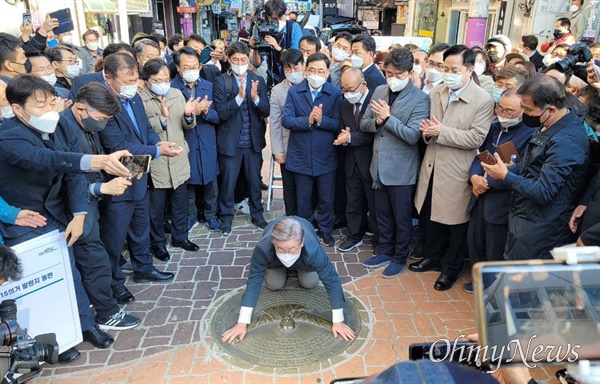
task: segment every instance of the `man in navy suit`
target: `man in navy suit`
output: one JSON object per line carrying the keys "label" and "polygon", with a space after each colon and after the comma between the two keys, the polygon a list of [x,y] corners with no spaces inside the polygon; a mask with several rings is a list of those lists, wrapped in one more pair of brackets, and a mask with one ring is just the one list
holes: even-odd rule
{"label": "man in navy suit", "polygon": [[245,43],[239,42],[229,46],[226,53],[231,67],[231,73],[224,74],[214,80],[214,106],[222,122],[217,134],[217,146],[222,179],[220,191],[221,233],[225,235],[230,233],[233,219],[234,191],[237,179],[242,167],[249,189],[249,201],[252,223],[264,230],[268,224],[264,218],[261,197],[260,175],[262,160],[262,149],[266,146],[264,125],[262,119],[269,117],[270,108],[266,86],[262,78],[248,71],[249,57],[249,48]]}
{"label": "man in navy suit", "polygon": [[362,34],[353,39],[352,44],[352,56],[350,57],[353,67],[360,68],[363,72],[369,90],[372,95],[374,91],[378,86],[386,84],[386,80],[374,62],[376,51],[376,43],[372,36]]}
{"label": "man in navy suit", "polygon": [[[132,180],[132,184],[123,195],[113,197],[111,202],[103,204],[100,220],[100,228],[101,238],[110,257],[113,276],[112,283],[113,293],[118,302],[125,303],[133,301],[135,297],[124,287],[125,278],[119,264],[123,245],[127,239],[135,282],[164,282],[173,278],[174,274],[160,272],[153,266],[150,245],[148,175],[144,173],[137,179]],[[108,153],[124,149],[135,155],[150,155],[153,159],[162,156],[177,156],[184,150],[175,143],[161,142],[148,120],[141,98],[137,93],[138,69],[136,60],[127,53],[118,52],[105,58],[104,71],[107,85],[113,94],[118,97],[122,108],[100,133],[101,144]]]}
{"label": "man in navy suit", "polygon": [[330,63],[329,59],[322,53],[314,53],[307,58],[305,72],[307,79],[290,88],[282,116],[282,126],[290,130],[286,164],[287,168],[295,174],[298,208],[298,215],[312,221],[313,217],[312,196],[313,186],[316,182],[318,194],[318,214],[316,219],[319,228],[318,235],[326,245],[332,246],[336,243],[331,234],[333,227],[333,210],[335,186],[336,156],[333,143],[340,130],[340,104],[342,96],[341,92],[327,81]]}

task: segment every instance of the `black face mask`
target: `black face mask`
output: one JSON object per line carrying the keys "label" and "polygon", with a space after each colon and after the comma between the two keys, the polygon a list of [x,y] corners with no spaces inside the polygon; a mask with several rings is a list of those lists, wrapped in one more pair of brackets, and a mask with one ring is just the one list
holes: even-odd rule
{"label": "black face mask", "polygon": [[82,118],[82,123],[87,131],[90,132],[98,132],[103,130],[106,126],[109,120],[99,121],[90,116],[86,117],[88,118]]}
{"label": "black face mask", "polygon": [[553,32],[553,37],[554,35],[555,39],[557,39],[561,38],[564,34],[565,33],[559,30],[560,29],[555,29]]}
{"label": "black face mask", "polygon": [[541,126],[540,116],[531,116],[525,113],[523,113],[522,118],[522,122],[527,126],[533,128],[537,128]]}
{"label": "black face mask", "polygon": [[488,51],[487,53],[489,57],[491,62],[494,64],[496,64],[501,61],[501,57],[498,52],[494,51]]}

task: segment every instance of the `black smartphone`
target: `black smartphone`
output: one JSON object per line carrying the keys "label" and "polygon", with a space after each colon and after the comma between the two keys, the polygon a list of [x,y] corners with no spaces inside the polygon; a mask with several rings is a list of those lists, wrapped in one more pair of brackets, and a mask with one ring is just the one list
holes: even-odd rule
{"label": "black smartphone", "polygon": [[133,156],[128,156],[122,157],[120,161],[131,173],[133,178],[141,173],[148,173],[150,169],[151,155],[135,155]]}
{"label": "black smartphone", "polygon": [[32,19],[31,14],[32,13],[26,12],[22,14],[22,25],[27,25],[32,23]]}
{"label": "black smartphone", "polygon": [[448,340],[439,340],[433,343],[417,343],[409,345],[409,359],[414,360],[429,359],[434,362],[451,361],[461,364],[477,367],[479,366],[477,360],[478,354],[477,343],[473,342],[456,342]]}
{"label": "black smartphone", "polygon": [[53,31],[56,36],[62,33],[67,32],[74,30],[74,26],[73,21],[71,16],[71,12],[69,8],[64,8],[66,9],[61,9],[50,13],[50,17],[53,18],[58,19],[60,25],[53,30]]}
{"label": "black smartphone", "polygon": [[214,50],[215,49],[210,46],[206,46],[202,51],[200,57],[201,64],[203,64],[203,65],[207,63],[211,60],[211,56],[210,55]]}

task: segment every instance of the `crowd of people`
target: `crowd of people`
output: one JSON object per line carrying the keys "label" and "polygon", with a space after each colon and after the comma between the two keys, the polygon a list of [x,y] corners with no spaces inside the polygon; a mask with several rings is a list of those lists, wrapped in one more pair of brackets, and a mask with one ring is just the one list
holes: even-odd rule
{"label": "crowd of people", "polygon": [[[546,259],[552,248],[576,241],[580,245],[598,245],[600,175],[597,171],[600,118],[600,80],[594,60],[573,65],[568,47],[577,42],[569,19],[558,19],[554,37],[539,47],[535,36],[523,36],[517,49],[505,35],[492,36],[483,47],[437,44],[425,50],[411,44],[378,51],[373,36],[339,33],[327,45],[313,35],[303,36],[297,23],[287,19],[284,1],[272,0],[265,5],[268,17],[280,21],[278,34],[264,39],[271,47],[267,60],[253,48],[255,43],[213,41],[209,60],[202,53],[209,44],[198,34],[170,36],[137,34],[132,44],[114,43],[100,49],[98,33],[90,29],[81,36],[85,46],[74,45],[71,31],[54,36],[57,20],[48,17],[37,32],[24,28],[21,38],[0,32],[0,235],[9,247],[57,229],[64,232],[70,248],[76,295],[84,339],[99,348],[107,348],[114,342],[106,330],[127,330],[141,322],[118,306],[134,301],[123,271],[132,270],[134,282],[168,283],[175,275],[155,268],[153,258],[168,262],[167,233],[171,246],[196,253],[200,248],[189,239],[189,231],[201,222],[211,231],[231,235],[235,212],[247,214],[254,225],[265,230],[261,172],[269,128],[270,151],[282,174],[285,216],[297,216],[310,221],[322,243],[346,253],[370,241],[374,255],[362,262],[366,268],[383,268],[382,277],[391,278],[408,269],[413,272],[440,271],[434,290],[449,290],[464,268],[465,261]],[[133,175],[120,161],[123,156],[147,155],[152,158],[150,172]],[[75,348],[61,352],[60,362],[70,362],[79,355]],[[600,43],[589,47],[594,58],[600,61]],[[336,228],[346,228],[341,239],[332,236]],[[471,283],[462,288],[472,293]]]}

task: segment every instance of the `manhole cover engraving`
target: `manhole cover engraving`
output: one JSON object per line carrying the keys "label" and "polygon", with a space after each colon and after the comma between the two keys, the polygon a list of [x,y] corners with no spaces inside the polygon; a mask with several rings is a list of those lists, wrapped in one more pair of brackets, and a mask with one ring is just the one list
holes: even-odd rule
{"label": "manhole cover engraving", "polygon": [[296,279],[288,279],[286,287],[277,291],[271,291],[265,288],[261,291],[248,332],[243,341],[233,344],[221,343],[221,335],[237,322],[243,290],[226,300],[215,311],[212,317],[211,330],[213,340],[229,354],[250,364],[278,368],[297,367],[326,361],[334,356],[342,354],[352,346],[354,350],[366,340],[359,334],[362,328],[367,326],[368,314],[360,302],[346,295],[346,308],[344,312],[345,322],[357,333],[357,339],[349,343],[340,337],[334,338],[331,331],[331,308],[326,290],[320,285],[311,290],[302,288]]}

